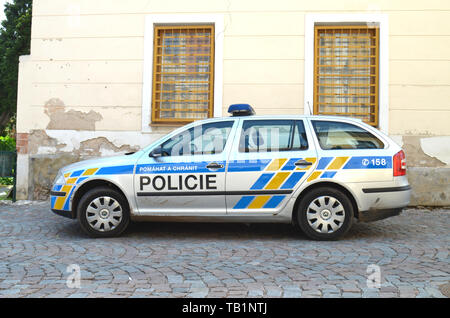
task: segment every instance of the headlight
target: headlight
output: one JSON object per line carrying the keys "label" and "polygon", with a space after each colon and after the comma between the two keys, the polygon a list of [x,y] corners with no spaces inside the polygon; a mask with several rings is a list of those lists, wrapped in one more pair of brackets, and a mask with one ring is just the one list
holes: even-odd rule
{"label": "headlight", "polygon": [[62,173],[59,171],[55,179],[54,184],[58,185],[65,184],[65,179]]}

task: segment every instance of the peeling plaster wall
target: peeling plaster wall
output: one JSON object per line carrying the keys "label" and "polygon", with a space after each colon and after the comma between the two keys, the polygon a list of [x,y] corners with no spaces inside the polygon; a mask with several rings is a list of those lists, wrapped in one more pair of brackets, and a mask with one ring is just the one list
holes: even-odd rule
{"label": "peeling plaster wall", "polygon": [[450,136],[442,136],[440,137],[428,137],[420,139],[420,144],[422,149],[424,153],[431,157],[437,158],[440,162],[450,167]]}
{"label": "peeling plaster wall", "polygon": [[18,199],[33,199],[44,200],[48,198],[51,185],[59,169],[62,167],[77,161],[100,157],[118,155],[128,152],[136,151],[147,146],[163,135],[157,134],[148,134],[144,135],[137,132],[98,132],[67,130],[32,130],[29,135],[29,143],[26,166],[28,175],[28,184],[19,184]]}
{"label": "peeling plaster wall", "polygon": [[[149,134],[143,134],[139,132],[123,132],[101,131],[79,131],[71,130],[67,131],[63,130],[45,130],[47,136],[56,142],[56,147],[60,147],[59,152],[74,153],[84,156],[106,156],[135,151],[145,147],[164,135],[159,133]],[[38,148],[35,154],[42,154],[47,150]]]}
{"label": "peeling plaster wall", "polygon": [[27,191],[28,193],[28,199],[37,200],[44,200],[48,199],[53,182],[59,169],[64,166],[87,158],[88,157],[82,158],[82,157],[67,153],[63,154],[39,155],[30,156],[29,163],[29,183]]}
{"label": "peeling plaster wall", "polygon": [[[407,155],[407,165],[411,167],[441,167],[446,166],[446,163],[442,161],[437,157],[431,156],[424,152],[422,145],[423,138],[420,136],[404,136],[403,139],[403,147],[402,147]],[[433,138],[427,138],[428,141],[435,139]]]}
{"label": "peeling plaster wall", "polygon": [[71,110],[67,111],[63,101],[57,98],[53,98],[45,103],[44,109],[44,113],[51,119],[46,128],[48,129],[57,130],[63,129],[66,130],[78,130],[85,131],[83,130],[91,131],[95,130],[95,123],[103,119],[103,117],[98,113],[91,110],[87,113]]}
{"label": "peeling plaster wall", "polygon": [[404,136],[394,135],[389,136],[405,151],[407,158],[407,167],[422,167],[433,168],[435,167],[450,168],[450,136],[423,136],[419,135],[415,136],[408,135]]}

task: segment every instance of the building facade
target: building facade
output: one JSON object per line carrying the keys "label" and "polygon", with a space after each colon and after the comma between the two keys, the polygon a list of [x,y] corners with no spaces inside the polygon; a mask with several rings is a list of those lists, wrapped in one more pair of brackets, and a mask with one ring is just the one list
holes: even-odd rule
{"label": "building facade", "polygon": [[46,199],[52,180],[61,166],[86,158],[113,155],[136,150],[147,145],[180,125],[207,117],[225,116],[228,105],[242,102],[251,104],[258,114],[321,114],[357,117],[387,133],[403,147],[407,155],[408,174],[413,190],[412,205],[450,206],[450,1],[430,0],[344,0],[340,1],[256,0],[135,0],[131,1],[111,0],[34,0],[33,7],[31,54],[20,58],[17,128],[18,164],[18,199]]}

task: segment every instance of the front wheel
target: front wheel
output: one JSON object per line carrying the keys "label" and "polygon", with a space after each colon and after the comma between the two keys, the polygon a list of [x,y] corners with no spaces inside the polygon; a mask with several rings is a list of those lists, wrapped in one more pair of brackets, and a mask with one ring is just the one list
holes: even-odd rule
{"label": "front wheel", "polygon": [[114,189],[106,187],[100,187],[98,188],[94,188],[83,195],[78,205],[77,214],[78,220],[81,227],[87,234],[93,237],[110,237],[119,236],[127,227],[130,220],[128,203],[123,195]]}
{"label": "front wheel", "polygon": [[336,240],[343,236],[351,228],[354,213],[352,203],[346,194],[336,189],[328,187],[321,187],[313,190],[307,193],[300,203],[297,212],[297,221],[300,228],[309,238],[316,240]]}

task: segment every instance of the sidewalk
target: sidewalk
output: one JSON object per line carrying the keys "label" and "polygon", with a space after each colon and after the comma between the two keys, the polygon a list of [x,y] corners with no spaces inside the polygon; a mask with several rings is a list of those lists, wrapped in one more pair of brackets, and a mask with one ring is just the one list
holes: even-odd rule
{"label": "sidewalk", "polygon": [[376,222],[355,224],[346,237],[338,242],[311,242],[287,225],[267,224],[251,224],[141,223],[132,225],[122,237],[110,239],[91,239],[85,236],[76,222],[53,214],[47,202],[20,201],[15,204],[0,202],[0,297],[449,297],[450,269],[449,247],[450,243],[450,209],[408,209],[399,216]]}

